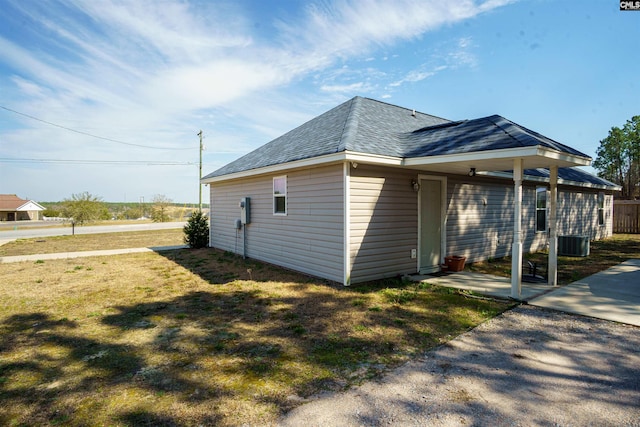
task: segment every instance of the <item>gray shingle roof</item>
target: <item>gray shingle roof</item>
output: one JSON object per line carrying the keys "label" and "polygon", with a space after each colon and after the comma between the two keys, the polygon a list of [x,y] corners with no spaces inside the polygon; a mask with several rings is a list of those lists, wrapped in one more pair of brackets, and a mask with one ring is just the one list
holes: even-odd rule
{"label": "gray shingle roof", "polygon": [[[558,178],[569,181],[592,184],[597,186],[616,187],[618,185],[607,180],[591,174],[578,168],[559,168],[558,173]],[[548,169],[526,169],[524,172],[525,175],[545,178],[549,178],[550,174]]]}
{"label": "gray shingle roof", "polygon": [[421,128],[447,122],[449,120],[417,112],[413,115],[411,110],[367,98],[355,97],[262,146],[208,175],[203,179],[239,172],[346,151],[402,157],[402,144],[399,135]]}
{"label": "gray shingle roof", "polygon": [[[355,97],[345,102],[204,177],[205,179],[347,151],[351,152],[405,158],[409,158],[478,152],[493,150],[539,146],[581,157],[589,157],[574,149],[521,126],[498,115],[456,122],[367,98]],[[559,178],[575,181],[610,186],[615,184],[574,168],[560,168]],[[527,170],[527,175],[548,177],[548,170]]]}
{"label": "gray shingle roof", "polygon": [[477,152],[502,149],[540,146],[561,152],[583,157],[590,157],[585,154],[517,124],[498,115],[493,115],[487,117],[450,123],[443,125],[418,129],[401,136],[405,144],[405,158]]}

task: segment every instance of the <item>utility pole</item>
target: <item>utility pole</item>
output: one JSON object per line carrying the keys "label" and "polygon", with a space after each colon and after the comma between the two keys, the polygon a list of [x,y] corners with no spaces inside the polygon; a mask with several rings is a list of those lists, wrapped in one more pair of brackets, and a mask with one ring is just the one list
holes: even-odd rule
{"label": "utility pole", "polygon": [[201,182],[202,176],[202,163],[203,141],[203,133],[201,129],[198,134],[200,143],[199,146],[199,176],[198,180],[199,186],[199,211],[201,214],[202,210],[202,186]]}

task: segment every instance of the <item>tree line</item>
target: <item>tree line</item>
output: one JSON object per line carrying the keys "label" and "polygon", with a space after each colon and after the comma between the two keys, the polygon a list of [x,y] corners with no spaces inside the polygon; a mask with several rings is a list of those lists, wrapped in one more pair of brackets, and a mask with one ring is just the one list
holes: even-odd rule
{"label": "tree line", "polygon": [[88,192],[74,194],[60,202],[42,202],[41,204],[47,208],[42,214],[46,217],[62,217],[81,225],[87,223],[104,220],[150,219],[155,222],[164,222],[187,219],[193,212],[198,210],[198,204],[177,204],[163,194],[155,194],[149,203],[124,203],[104,202],[101,197],[92,194]]}
{"label": "tree line", "polygon": [[616,127],[611,128],[607,137],[600,141],[596,154],[596,158],[593,162],[593,166],[598,172],[599,176],[621,186],[621,198],[626,199],[640,198],[640,115],[636,115],[627,121],[622,128]]}

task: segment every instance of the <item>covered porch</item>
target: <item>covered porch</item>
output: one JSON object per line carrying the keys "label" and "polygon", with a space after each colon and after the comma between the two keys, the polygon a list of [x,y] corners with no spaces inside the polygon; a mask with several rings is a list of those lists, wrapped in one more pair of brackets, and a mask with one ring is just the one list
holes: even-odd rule
{"label": "covered porch", "polygon": [[[580,152],[518,125],[499,116],[492,116],[486,118],[441,125],[414,132],[412,138],[417,147],[403,162],[404,166],[424,171],[473,176],[477,175],[513,177],[513,242],[511,251],[512,263],[509,297],[520,300],[527,298],[539,291],[557,285],[557,260],[558,234],[557,230],[558,172],[559,168],[591,165],[591,158]],[[549,248],[548,265],[548,285],[528,285],[525,291],[522,286],[523,256],[523,180],[526,169],[549,169],[549,206],[548,229]],[[504,292],[504,278],[495,279],[495,285],[489,286],[490,281],[483,277],[477,277],[481,286],[493,287],[501,296]],[[437,145],[431,144],[432,139],[439,141]]]}

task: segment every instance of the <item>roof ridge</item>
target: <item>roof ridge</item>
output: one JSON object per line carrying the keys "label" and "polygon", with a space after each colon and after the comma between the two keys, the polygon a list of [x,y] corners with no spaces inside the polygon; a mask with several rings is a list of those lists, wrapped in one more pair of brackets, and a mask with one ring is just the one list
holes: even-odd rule
{"label": "roof ridge", "polygon": [[462,119],[464,120],[453,121],[449,121],[449,122],[432,125],[420,128],[413,131],[410,132],[412,133],[416,133],[430,130],[443,128],[448,127],[456,126],[465,122],[469,120],[465,119]]}
{"label": "roof ridge", "polygon": [[[510,137],[522,144],[521,139],[507,131],[504,126],[501,125],[490,118],[494,117],[498,117],[515,127],[528,137],[536,141],[538,145],[552,146],[551,148],[558,151],[565,151],[570,150],[579,155],[586,157],[591,157],[586,154],[567,145],[539,133],[517,123],[498,114],[491,115],[485,118],[493,123]],[[555,143],[558,147],[552,147]]]}
{"label": "roof ridge", "polygon": [[[503,131],[505,134],[519,143],[522,143],[503,126],[492,118],[497,117],[508,121],[509,120],[497,114],[492,115],[481,118],[476,120],[487,120],[490,122],[499,129]],[[515,124],[513,122],[509,121],[511,124]]]}
{"label": "roof ridge", "polygon": [[362,103],[362,97],[356,96],[349,101],[351,103],[348,115],[347,115],[336,152],[346,151],[351,142],[357,137],[357,133],[359,121],[359,110]]}
{"label": "roof ridge", "polygon": [[[402,109],[422,115],[432,117],[438,119],[447,121],[451,121],[452,120],[430,114],[421,112],[416,110],[401,106],[382,101],[376,99],[365,97],[362,99],[364,99],[378,103],[383,104],[400,109]],[[358,98],[362,98],[361,97],[358,96]]]}

